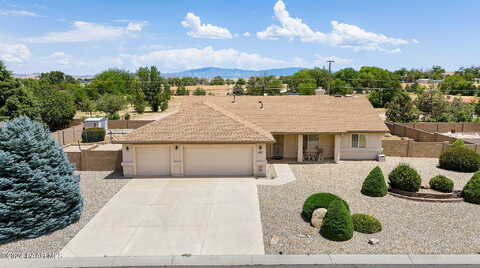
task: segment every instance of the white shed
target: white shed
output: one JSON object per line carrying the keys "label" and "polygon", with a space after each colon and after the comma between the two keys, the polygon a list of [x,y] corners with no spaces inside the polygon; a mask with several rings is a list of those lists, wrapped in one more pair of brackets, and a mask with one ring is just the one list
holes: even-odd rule
{"label": "white shed", "polygon": [[108,129],[108,120],[105,118],[88,118],[84,120],[84,127],[87,128],[103,128],[106,132]]}

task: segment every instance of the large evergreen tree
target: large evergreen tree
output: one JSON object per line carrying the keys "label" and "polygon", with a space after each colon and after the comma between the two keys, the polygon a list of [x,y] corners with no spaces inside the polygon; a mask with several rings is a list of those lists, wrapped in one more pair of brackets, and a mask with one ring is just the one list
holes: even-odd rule
{"label": "large evergreen tree", "polygon": [[83,203],[79,186],[79,176],[73,173],[74,169],[61,148],[46,129],[41,125],[32,121],[27,117],[20,117],[7,122],[0,129],[0,243],[25,238],[34,238],[64,227],[78,220],[81,214]]}

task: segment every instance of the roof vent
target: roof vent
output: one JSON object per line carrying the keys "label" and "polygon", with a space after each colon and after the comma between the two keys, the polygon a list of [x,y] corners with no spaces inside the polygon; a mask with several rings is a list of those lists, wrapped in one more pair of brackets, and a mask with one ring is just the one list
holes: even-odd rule
{"label": "roof vent", "polygon": [[263,102],[261,101],[258,101],[258,102],[260,105],[260,107],[258,108],[263,109],[264,107]]}

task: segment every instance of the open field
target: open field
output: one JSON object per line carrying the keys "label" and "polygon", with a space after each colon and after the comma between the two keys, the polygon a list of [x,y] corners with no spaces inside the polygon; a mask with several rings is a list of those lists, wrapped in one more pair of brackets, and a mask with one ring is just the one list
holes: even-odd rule
{"label": "open field", "polygon": [[[437,159],[388,157],[386,162],[381,163],[374,161],[351,161],[338,164],[308,164],[290,165],[297,178],[297,181],[281,186],[259,186],[259,194],[263,226],[265,250],[267,254],[323,254],[328,253],[339,254],[477,254],[480,250],[480,227],[478,223],[480,219],[479,206],[463,202],[459,203],[436,203],[418,202],[397,198],[389,195],[381,198],[373,198],[362,195],[360,191],[364,179],[372,168],[378,165],[382,168],[385,176],[400,162],[405,162],[416,168],[422,176],[422,183],[427,184],[430,178],[439,174],[445,175],[455,181],[455,189],[461,189],[472,175],[471,173],[461,173],[442,170],[437,168]],[[352,240],[344,242],[333,242],[321,237],[318,230],[303,221],[300,215],[304,200],[309,196],[318,192],[329,192],[339,195],[349,203],[353,213],[365,213],[377,218],[383,223],[383,230],[379,233],[369,235],[356,232]],[[367,244],[370,238],[380,239],[378,245]],[[273,236],[279,242],[271,244]]]}

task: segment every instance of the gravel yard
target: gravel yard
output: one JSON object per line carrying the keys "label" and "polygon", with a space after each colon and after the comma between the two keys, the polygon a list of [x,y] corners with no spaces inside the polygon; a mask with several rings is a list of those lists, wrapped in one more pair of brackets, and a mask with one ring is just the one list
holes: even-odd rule
{"label": "gravel yard", "polygon": [[112,172],[104,172],[84,171],[79,172],[81,176],[80,185],[81,190],[84,201],[84,209],[79,221],[64,228],[43,236],[34,239],[18,240],[0,246],[0,257],[25,256],[27,254],[31,256],[52,256],[57,255],[60,251],[89,221],[129,180],[113,175],[108,175]]}
{"label": "gravel yard", "polygon": [[[349,161],[338,164],[309,164],[289,165],[297,178],[295,182],[280,186],[258,186],[264,237],[265,250],[267,254],[319,254],[327,253],[348,254],[474,254],[480,253],[480,206],[467,203],[434,203],[418,202],[397,198],[389,195],[381,198],[373,198],[362,195],[360,191],[363,181],[373,167],[379,165],[387,178],[390,171],[399,163],[407,163],[418,170],[422,178],[422,184],[427,185],[430,178],[441,173],[455,181],[455,189],[461,189],[473,174],[447,171],[437,168],[438,159],[387,157],[387,161],[382,163],[374,161]],[[353,213],[365,213],[377,218],[383,223],[383,230],[379,233],[369,235],[355,232],[353,240],[343,242],[335,242],[324,239],[315,228],[303,221],[300,215],[304,200],[310,195],[318,192],[329,192],[339,195],[348,202]],[[367,244],[370,238],[379,239],[380,243],[376,245]]]}

